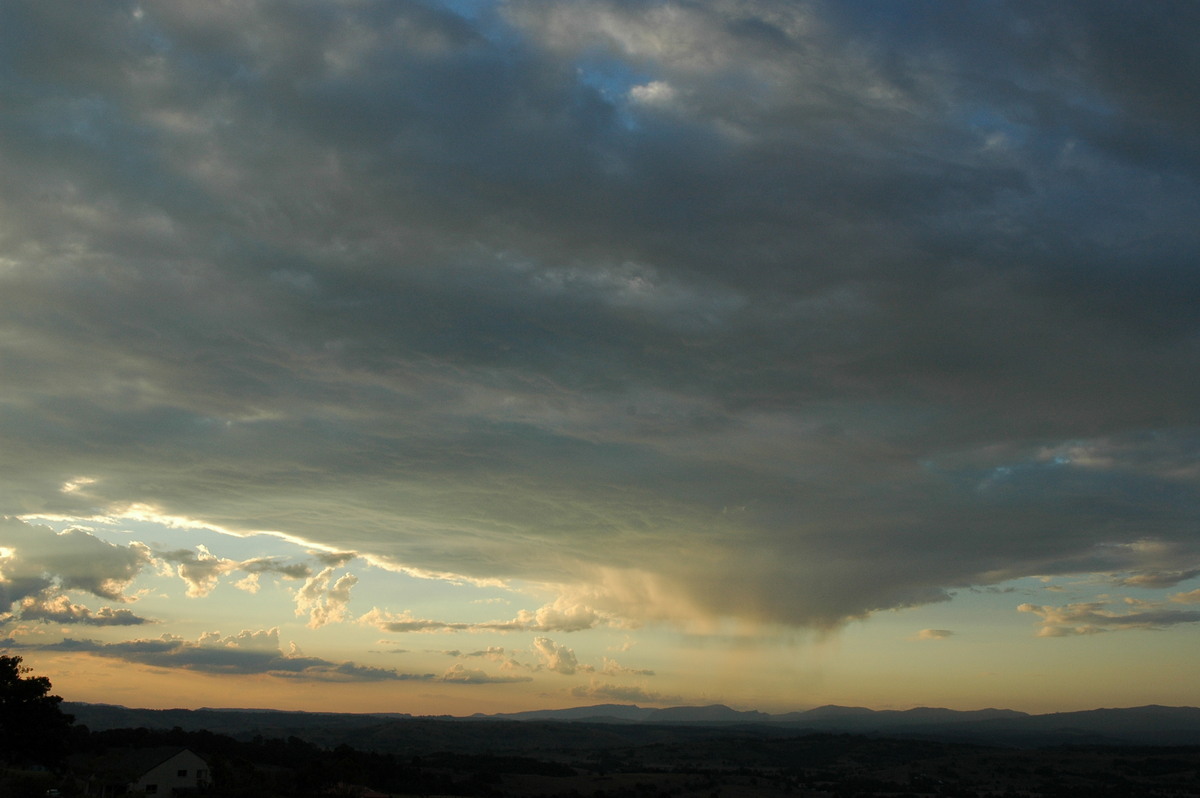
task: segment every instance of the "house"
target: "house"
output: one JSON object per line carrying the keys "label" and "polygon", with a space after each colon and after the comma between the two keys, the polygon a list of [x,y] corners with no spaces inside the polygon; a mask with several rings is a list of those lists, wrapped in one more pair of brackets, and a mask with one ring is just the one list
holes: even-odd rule
{"label": "house", "polygon": [[158,747],[118,751],[104,757],[102,767],[104,772],[102,794],[113,796],[129,793],[136,793],[151,797],[168,798],[195,792],[210,782],[209,764],[199,755],[187,748],[175,747]]}
{"label": "house", "polygon": [[[130,784],[130,789],[142,792],[146,795],[172,796],[181,792],[194,791],[209,782],[210,778],[207,761],[187,748],[180,748],[171,753],[169,748],[165,751],[159,750],[167,755],[155,764],[151,764],[137,779]],[[142,763],[153,762],[159,755],[154,754],[147,757]],[[149,753],[157,749],[145,749]]]}

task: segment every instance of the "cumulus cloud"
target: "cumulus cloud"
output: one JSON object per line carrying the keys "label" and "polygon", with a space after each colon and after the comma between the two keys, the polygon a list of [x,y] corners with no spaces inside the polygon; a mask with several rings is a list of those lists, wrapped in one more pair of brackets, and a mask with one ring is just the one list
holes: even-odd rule
{"label": "cumulus cloud", "polygon": [[[951,590],[1035,575],[1126,574],[1127,584],[1160,589],[1199,570],[1197,445],[1200,216],[1197,91],[1191,30],[1200,20],[1191,4],[975,4],[951,14],[876,14],[858,3],[518,1],[466,17],[436,3],[228,4],[197,16],[189,0],[90,5],[70,15],[33,1],[3,4],[0,28],[28,46],[0,58],[0,100],[11,122],[0,144],[0,316],[3,320],[0,451],[19,453],[0,462],[0,512],[83,516],[144,502],[240,532],[269,529],[312,544],[321,569],[342,568],[355,553],[430,574],[580,587],[589,604],[511,619],[511,629],[560,634],[619,617],[687,623],[726,617],[828,629],[878,611],[949,599]],[[150,555],[72,531],[36,558],[19,547],[0,584],[7,607],[52,585],[116,601]],[[313,626],[343,618],[353,581],[284,565],[279,577],[306,580],[296,604]],[[237,567],[200,549],[168,553],[191,595],[204,596]],[[394,631],[472,630],[473,624],[396,618]],[[1173,551],[1169,562],[1133,545],[1144,539]]]}
{"label": "cumulus cloud", "polygon": [[1080,602],[1057,607],[1027,603],[1019,605],[1018,611],[1034,614],[1039,617],[1038,637],[1058,637],[1096,634],[1105,632],[1144,629],[1162,630],[1175,625],[1200,622],[1200,611],[1170,609],[1151,602],[1133,602],[1134,609],[1127,612],[1119,612],[1107,609],[1107,602]]}
{"label": "cumulus cloud", "polygon": [[309,578],[302,587],[297,590],[295,596],[297,616],[309,615],[309,620],[307,625],[311,628],[318,628],[327,624],[344,620],[346,616],[351,590],[359,579],[348,572],[334,580],[333,575],[335,568],[330,566]]}
{"label": "cumulus cloud", "polygon": [[948,638],[956,634],[952,631],[943,629],[922,629],[916,635],[914,639],[922,641],[935,640],[940,640]]}
{"label": "cumulus cloud", "polygon": [[151,622],[128,609],[105,606],[95,610],[72,601],[66,591],[78,591],[121,603],[133,601],[124,592],[152,558],[147,546],[135,542],[125,546],[109,543],[80,528],[69,528],[59,534],[45,526],[29,524],[14,518],[0,518],[0,612],[5,620],[36,621],[66,625],[104,626],[130,626]]}
{"label": "cumulus cloud", "polygon": [[129,600],[122,592],[150,560],[150,550],[140,542],[125,546],[109,543],[80,528],[68,528],[59,534],[45,526],[28,524],[15,518],[1,517],[0,524],[0,605],[6,606],[50,588],[88,592],[98,597],[121,602]]}
{"label": "cumulus cloud", "polygon": [[252,594],[258,591],[260,575],[266,573],[273,574],[286,579],[304,579],[312,576],[311,568],[304,563],[288,563],[277,557],[263,557],[240,561],[219,557],[213,554],[203,545],[197,545],[194,550],[190,549],[156,552],[156,556],[164,562],[176,564],[176,574],[188,585],[186,594],[190,597],[197,598],[208,596],[218,585],[222,576],[238,571],[246,572],[246,576],[236,582],[235,586]]}
{"label": "cumulus cloud", "polygon": [[534,639],[534,650],[540,661],[540,668],[566,675],[573,675],[578,671],[590,671],[594,669],[589,666],[580,665],[573,650],[545,637],[539,636]]}
{"label": "cumulus cloud", "polygon": [[188,585],[187,595],[191,597],[203,597],[209,595],[218,584],[220,575],[237,568],[236,562],[214,556],[202,545],[197,545],[195,550],[183,549],[158,553],[159,557],[167,562],[176,564],[178,576]]}
{"label": "cumulus cloud", "polygon": [[523,629],[529,631],[547,631],[570,632],[585,630],[607,623],[607,619],[590,606],[575,604],[560,598],[551,604],[546,605],[533,612],[521,611],[515,621]]}
{"label": "cumulus cloud", "polygon": [[248,593],[255,594],[260,590],[261,586],[259,580],[259,574],[255,573],[250,573],[241,579],[233,583],[235,587]]}

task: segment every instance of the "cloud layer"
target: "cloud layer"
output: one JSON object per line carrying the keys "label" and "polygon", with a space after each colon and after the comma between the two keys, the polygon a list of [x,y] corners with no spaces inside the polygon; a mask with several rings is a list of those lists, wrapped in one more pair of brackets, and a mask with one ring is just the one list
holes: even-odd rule
{"label": "cloud layer", "polygon": [[[13,1],[0,10],[0,445],[0,513],[89,516],[141,503],[238,531],[264,530],[430,572],[546,584],[592,614],[516,619],[524,630],[568,632],[612,618],[689,620],[730,617],[825,628],[884,609],[945,600],[953,589],[1037,574],[1101,573],[1132,586],[1170,585],[1200,572],[1199,371],[1200,125],[1192,4],[986,4],[938,10],[830,2],[624,2],[479,4],[468,17],[434,2],[197,4],[166,0],[71,7]],[[86,610],[43,591],[79,590],[113,602],[151,553],[71,533],[27,554],[21,526],[4,524],[0,602],[37,616],[133,622],[122,610]],[[354,578],[328,553],[324,571],[237,567],[301,580],[296,609],[315,627],[344,617]],[[201,596],[231,564],[192,550],[163,555]],[[1045,628],[1112,625],[1094,613]],[[161,657],[192,650],[167,641]]]}
{"label": "cloud layer", "polygon": [[229,675],[264,675],[282,679],[318,682],[446,682],[471,685],[522,682],[530,681],[530,677],[517,675],[490,675],[483,671],[456,664],[442,674],[412,673],[360,664],[349,661],[338,662],[303,655],[293,646],[289,654],[281,651],[278,628],[266,630],[244,630],[235,635],[224,636],[216,632],[204,634],[194,642],[169,633],[158,637],[107,643],[89,639],[66,638],[59,643],[35,645],[21,644],[11,638],[0,642],[7,649],[21,650],[31,648],[43,651],[78,653],[156,667]]}

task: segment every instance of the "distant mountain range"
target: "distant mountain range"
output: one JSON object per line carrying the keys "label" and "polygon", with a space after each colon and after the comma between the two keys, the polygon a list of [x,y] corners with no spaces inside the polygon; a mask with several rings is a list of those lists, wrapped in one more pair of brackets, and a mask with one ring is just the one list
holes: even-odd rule
{"label": "distant mountain range", "polygon": [[661,709],[640,707],[635,705],[603,704],[593,706],[556,710],[541,710],[491,715],[475,714],[471,719],[544,720],[599,722],[682,723],[783,723],[825,728],[894,727],[941,723],[954,723],[1001,718],[1030,717],[1027,713],[1010,710],[990,709],[966,711],[924,707],[902,711],[887,710],[877,711],[866,708],[828,705],[810,710],[773,715],[756,711],[738,711],[724,705],[670,707]]}
{"label": "distant mountain range", "polygon": [[408,750],[431,746],[441,739],[449,746],[465,739],[480,741],[485,732],[479,724],[506,723],[505,738],[516,747],[521,738],[544,747],[558,734],[564,747],[573,739],[583,747],[650,739],[669,726],[673,734],[705,735],[714,732],[772,736],[826,733],[915,738],[948,742],[1029,747],[1060,745],[1200,745],[1200,708],[1152,706],[1033,715],[1008,709],[957,710],[922,707],[903,711],[833,706],[775,715],[754,711],[738,711],[723,705],[653,708],[616,704],[464,717],[416,717],[400,714],[310,713],[252,709],[147,710],[108,705],[64,702],[63,708],[92,730],[115,728],[162,728],[203,729],[240,738],[297,736],[321,744],[335,745],[342,742],[365,749]]}

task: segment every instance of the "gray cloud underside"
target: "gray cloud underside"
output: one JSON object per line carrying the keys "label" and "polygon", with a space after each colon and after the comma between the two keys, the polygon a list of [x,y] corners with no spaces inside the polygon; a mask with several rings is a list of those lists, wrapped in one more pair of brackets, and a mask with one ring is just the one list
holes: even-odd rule
{"label": "gray cloud underside", "polygon": [[103,607],[94,611],[85,606],[71,603],[66,596],[59,595],[56,599],[42,601],[27,599],[22,605],[15,617],[23,621],[39,621],[47,623],[94,626],[131,626],[147,624],[152,622],[128,609],[114,609],[110,607]]}
{"label": "gray cloud underside", "polygon": [[107,643],[86,639],[66,638],[58,643],[34,646],[4,640],[8,648],[37,648],[41,650],[78,652],[150,666],[222,674],[267,674],[283,678],[294,678],[318,681],[352,681],[433,680],[437,678],[434,674],[409,674],[390,669],[357,665],[352,662],[337,663],[314,657],[286,656],[277,650],[249,649],[203,646],[171,636],[155,639],[144,639]]}
{"label": "gray cloud underside", "polygon": [[[351,8],[259,1],[203,9],[183,0],[145,5],[6,3],[0,15],[0,447],[0,509],[82,514],[134,500],[236,529],[276,529],[330,547],[473,576],[592,583],[596,607],[665,616],[692,611],[815,625],[947,597],[948,589],[1032,574],[1106,572],[1128,579],[1200,569],[1197,409],[1200,405],[1199,140],[1197,6],[1185,3],[993,4],[917,11],[892,4],[737,2],[511,2],[467,20],[425,2],[362,2]],[[58,486],[79,475],[98,481],[68,494]]]}
{"label": "gray cloud underside", "polygon": [[[530,681],[529,677],[488,675],[485,671],[455,665],[443,674],[402,672],[394,669],[360,665],[353,662],[338,662],[295,654],[286,655],[277,647],[278,637],[274,632],[243,633],[216,645],[187,641],[175,636],[107,643],[86,639],[66,638],[58,643],[39,645],[19,643],[11,639],[0,641],[3,648],[77,652],[155,667],[186,670],[217,674],[266,674],[277,678],[324,682],[441,681],[459,684],[488,684]],[[230,640],[245,640],[253,637],[263,638],[255,645],[241,647]]]}

